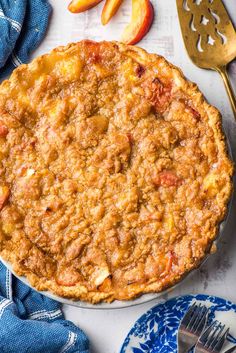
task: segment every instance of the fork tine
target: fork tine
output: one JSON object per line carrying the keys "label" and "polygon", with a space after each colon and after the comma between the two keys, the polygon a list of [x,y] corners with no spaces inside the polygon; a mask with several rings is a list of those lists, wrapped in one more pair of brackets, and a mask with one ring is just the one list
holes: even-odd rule
{"label": "fork tine", "polygon": [[221,337],[215,345],[214,347],[214,351],[219,352],[220,352],[228,335],[229,331],[229,328],[228,328]]}
{"label": "fork tine", "polygon": [[198,315],[192,329],[193,329],[194,332],[197,328],[199,324],[199,323],[201,320],[205,312],[206,307],[204,306],[202,306],[199,311],[198,314]]}
{"label": "fork tine", "polygon": [[216,321],[212,322],[210,326],[206,329],[200,338],[199,340],[205,347],[205,345],[207,342],[209,336],[212,330],[215,325],[216,322],[214,322]]}
{"label": "fork tine", "polygon": [[196,303],[195,303],[191,305],[188,310],[185,314],[181,322],[181,325],[182,323],[185,327],[189,322],[189,321],[191,318],[194,311],[196,307]]}
{"label": "fork tine", "polygon": [[197,314],[196,312],[196,317],[194,323],[192,325],[192,330],[195,331],[196,326],[197,326],[202,314],[203,307],[201,305],[198,309]]}
{"label": "fork tine", "polygon": [[198,307],[197,305],[190,320],[187,326],[185,327],[188,329],[192,331],[193,328],[195,324],[198,319],[199,315],[199,311],[201,310],[201,303]]}
{"label": "fork tine", "polygon": [[226,353],[232,353],[236,350],[236,346],[234,346],[232,347],[225,352]]}
{"label": "fork tine", "polygon": [[198,320],[198,325],[196,326],[195,331],[197,333],[201,333],[202,331],[205,326],[207,318],[209,311],[209,309],[205,306],[202,308],[204,309],[201,317],[200,318],[199,322]]}
{"label": "fork tine", "polygon": [[225,328],[225,325],[221,326],[222,325],[218,326],[220,328],[217,334],[213,339],[210,345],[211,348],[213,349],[217,343],[221,336],[221,335]]}
{"label": "fork tine", "polygon": [[211,331],[210,332],[207,340],[205,345],[208,349],[210,347],[215,338],[215,334],[216,335],[218,330],[221,328],[221,324],[217,321],[215,321]]}

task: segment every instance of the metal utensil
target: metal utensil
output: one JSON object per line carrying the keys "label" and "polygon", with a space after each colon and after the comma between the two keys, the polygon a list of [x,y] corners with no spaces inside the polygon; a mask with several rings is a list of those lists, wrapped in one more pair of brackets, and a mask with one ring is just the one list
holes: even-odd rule
{"label": "metal utensil", "polygon": [[218,321],[214,321],[206,330],[201,336],[199,339],[195,348],[195,353],[220,353],[221,350],[223,346],[229,332],[229,328],[227,328]]}
{"label": "metal utensil", "polygon": [[201,68],[215,70],[220,73],[224,82],[236,120],[236,99],[227,72],[227,66],[236,56],[236,33],[228,14],[221,0],[177,0],[177,6],[180,23],[185,46],[189,56],[195,65]]}
{"label": "metal utensil", "polygon": [[208,314],[208,310],[206,306],[198,305],[195,302],[189,309],[186,313],[181,322],[179,327],[178,334],[178,353],[184,353],[189,351],[197,342],[200,336],[204,330],[207,320]]}
{"label": "metal utensil", "polygon": [[226,351],[224,352],[227,353],[232,353],[236,350],[236,346],[234,346],[232,347]]}

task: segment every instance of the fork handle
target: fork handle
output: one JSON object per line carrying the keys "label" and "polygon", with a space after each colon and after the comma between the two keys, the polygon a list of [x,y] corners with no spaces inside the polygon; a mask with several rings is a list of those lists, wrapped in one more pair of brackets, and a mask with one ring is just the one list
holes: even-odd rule
{"label": "fork handle", "polygon": [[234,91],[232,86],[228,75],[226,66],[221,67],[217,68],[217,70],[220,74],[224,82],[226,90],[230,100],[231,106],[234,114],[235,120],[236,118],[236,100]]}

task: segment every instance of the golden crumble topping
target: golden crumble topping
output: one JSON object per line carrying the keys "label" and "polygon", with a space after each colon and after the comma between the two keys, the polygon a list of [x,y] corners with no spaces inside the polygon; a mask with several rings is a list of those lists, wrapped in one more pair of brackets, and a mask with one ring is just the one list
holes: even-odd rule
{"label": "golden crumble topping", "polygon": [[100,42],[84,41],[55,49],[50,54],[39,57],[27,65],[20,66],[0,87],[0,244],[1,256],[11,262],[16,273],[27,276],[31,284],[41,290],[49,290],[61,296],[93,302],[131,299],[143,293],[160,291],[174,284],[192,269],[196,267],[210,250],[220,222],[224,217],[231,190],[232,166],[227,154],[218,111],[207,103],[195,85],[186,80],[180,71],[159,56],[147,53],[142,49],[113,42]]}

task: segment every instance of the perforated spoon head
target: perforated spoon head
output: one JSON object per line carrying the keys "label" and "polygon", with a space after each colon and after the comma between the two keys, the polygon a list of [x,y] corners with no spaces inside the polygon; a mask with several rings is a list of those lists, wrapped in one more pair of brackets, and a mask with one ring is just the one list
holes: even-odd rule
{"label": "perforated spoon head", "polygon": [[181,29],[186,49],[190,58],[194,63],[196,65],[202,68],[219,70],[220,68],[224,67],[236,57],[236,33],[228,14],[221,0],[177,0],[177,6]]}

